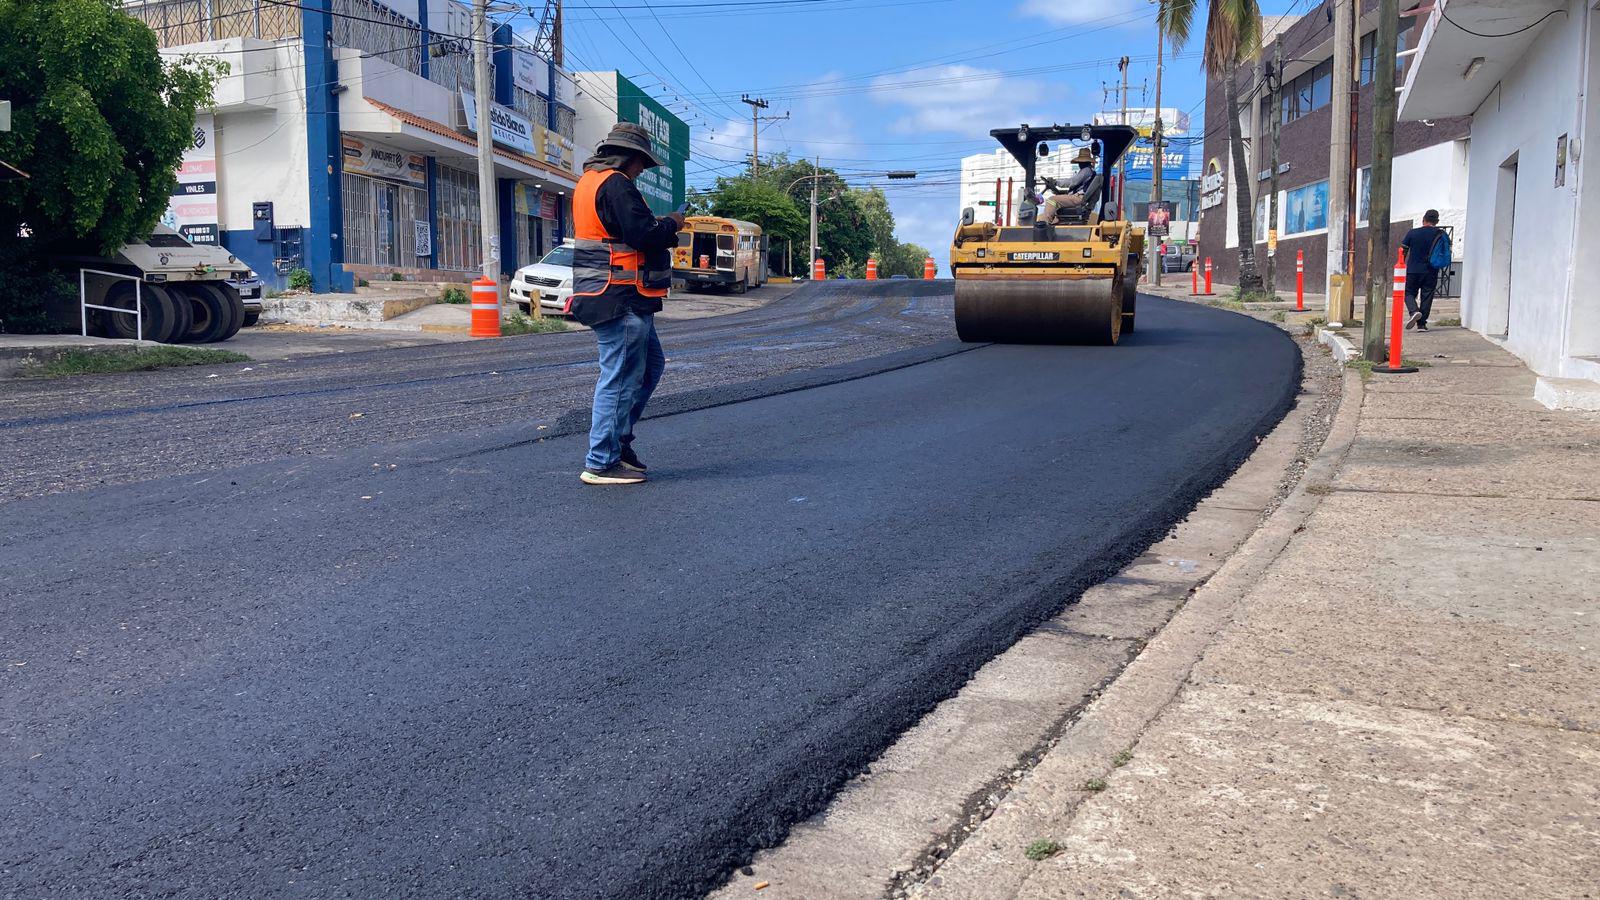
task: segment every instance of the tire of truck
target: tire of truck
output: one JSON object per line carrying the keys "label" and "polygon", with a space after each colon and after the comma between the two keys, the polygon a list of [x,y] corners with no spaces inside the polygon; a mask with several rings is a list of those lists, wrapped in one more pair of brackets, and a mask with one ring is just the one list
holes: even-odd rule
{"label": "tire of truck", "polygon": [[[143,340],[170,343],[175,330],[176,320],[175,305],[169,292],[157,285],[142,284]],[[104,312],[105,331],[108,337],[133,339],[139,336],[137,322],[132,315]],[[120,280],[107,292],[105,305],[130,310],[134,309],[135,286],[130,282]]]}
{"label": "tire of truck", "polygon": [[193,307],[177,286],[160,288],[166,292],[173,307],[173,322],[171,334],[166,343],[183,343],[187,341],[193,322]]}
{"label": "tire of truck", "polygon": [[242,327],[246,328],[255,326],[259,320],[260,315],[260,311],[247,311],[244,316]]}
{"label": "tire of truck", "polygon": [[185,340],[192,343],[212,343],[220,339],[230,326],[232,309],[222,291],[205,283],[190,283],[172,288],[177,300],[188,304],[192,314],[192,322]]}

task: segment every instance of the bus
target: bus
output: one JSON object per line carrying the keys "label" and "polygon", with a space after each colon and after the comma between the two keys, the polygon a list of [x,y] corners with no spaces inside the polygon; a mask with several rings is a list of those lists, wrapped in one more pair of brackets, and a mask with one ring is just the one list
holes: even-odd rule
{"label": "bus", "polygon": [[709,216],[688,217],[678,236],[678,244],[673,257],[673,277],[683,281],[689,291],[717,285],[740,294],[767,281],[768,239],[758,225],[740,220]]}

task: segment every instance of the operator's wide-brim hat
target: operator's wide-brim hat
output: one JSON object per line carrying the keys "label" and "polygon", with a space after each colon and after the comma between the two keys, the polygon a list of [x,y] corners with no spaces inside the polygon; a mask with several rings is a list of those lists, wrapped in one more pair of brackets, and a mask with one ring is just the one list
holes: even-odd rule
{"label": "operator's wide-brim hat", "polygon": [[654,151],[649,133],[641,126],[633,123],[623,122],[614,126],[607,135],[597,146],[596,153],[603,153],[607,151],[624,151],[637,153],[644,157],[650,167],[663,166],[664,162]]}
{"label": "operator's wide-brim hat", "polygon": [[1092,151],[1089,147],[1084,147],[1079,149],[1077,154],[1073,161],[1076,164],[1086,164],[1093,165],[1096,160]]}

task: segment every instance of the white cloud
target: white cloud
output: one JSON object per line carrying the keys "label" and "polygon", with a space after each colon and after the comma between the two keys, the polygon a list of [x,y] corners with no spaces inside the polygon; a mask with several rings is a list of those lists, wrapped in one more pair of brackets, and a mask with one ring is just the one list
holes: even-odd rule
{"label": "white cloud", "polygon": [[1022,14],[1037,17],[1061,25],[1071,25],[1097,23],[1103,24],[1104,20],[1124,17],[1136,11],[1150,11],[1151,7],[1147,0],[1024,0],[1018,11]]}
{"label": "white cloud", "polygon": [[912,134],[951,133],[974,137],[986,136],[990,129],[1032,118],[1041,121],[1059,117],[1040,112],[1051,107],[1055,90],[1038,81],[1001,77],[995,71],[957,64],[874,79],[874,99],[881,104],[901,107],[904,112],[887,126],[894,132]]}

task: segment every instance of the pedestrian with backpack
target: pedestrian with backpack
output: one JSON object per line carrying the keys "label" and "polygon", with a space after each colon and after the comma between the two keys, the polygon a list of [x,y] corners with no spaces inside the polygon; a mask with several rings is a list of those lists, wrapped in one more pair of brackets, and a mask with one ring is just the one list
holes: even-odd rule
{"label": "pedestrian with backpack", "polygon": [[1449,234],[1438,227],[1439,215],[1438,210],[1430,209],[1424,214],[1422,226],[1410,230],[1402,240],[1406,261],[1406,282],[1404,298],[1409,315],[1404,327],[1426,332],[1440,270],[1448,268],[1453,256]]}

